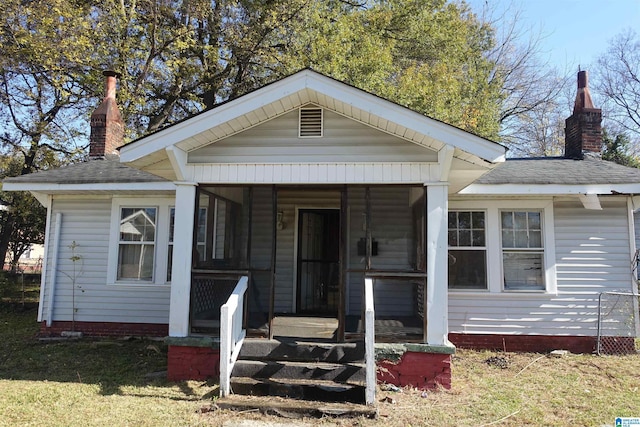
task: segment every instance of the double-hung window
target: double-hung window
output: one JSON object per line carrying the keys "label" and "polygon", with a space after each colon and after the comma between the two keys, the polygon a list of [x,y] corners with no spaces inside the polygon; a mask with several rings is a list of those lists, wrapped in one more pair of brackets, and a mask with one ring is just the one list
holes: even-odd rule
{"label": "double-hung window", "polygon": [[451,291],[464,292],[484,291],[489,293],[558,292],[556,282],[553,204],[552,199],[528,200],[515,200],[497,199],[493,200],[454,200],[449,202],[448,223],[448,286]]}
{"label": "double-hung window", "polygon": [[486,228],[485,211],[449,211],[448,216],[448,243],[449,247],[448,258],[448,264],[449,288],[454,289],[487,290]]}
{"label": "double-hung window", "polygon": [[545,290],[544,271],[544,254],[541,217],[541,211],[509,211],[500,211],[501,227],[502,260],[504,283],[504,290]]}
{"label": "double-hung window", "polygon": [[111,284],[143,286],[152,285],[167,285],[170,279],[168,268],[172,243],[169,242],[170,228],[170,206],[175,203],[175,199],[167,197],[113,197],[111,211],[111,238],[109,247],[107,281]]}
{"label": "double-hung window", "polygon": [[157,213],[157,207],[121,207],[120,212],[119,239],[118,251],[117,280],[149,281],[153,280],[156,235]]}

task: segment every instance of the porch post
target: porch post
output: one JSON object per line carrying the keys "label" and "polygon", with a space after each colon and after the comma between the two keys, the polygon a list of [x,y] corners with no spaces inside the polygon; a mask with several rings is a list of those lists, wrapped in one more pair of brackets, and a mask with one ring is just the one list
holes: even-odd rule
{"label": "porch post", "polygon": [[447,236],[448,187],[446,183],[439,183],[435,185],[429,184],[426,189],[427,221],[427,240],[426,244],[427,258],[427,305],[426,309],[427,323],[427,343],[435,345],[445,345],[449,342],[447,338],[448,328],[448,274],[447,259],[448,255]]}
{"label": "porch post", "polygon": [[176,191],[173,248],[173,258],[172,262],[169,325],[169,337],[186,337],[189,333],[189,322],[191,274],[196,193],[196,183],[188,182],[176,182]]}

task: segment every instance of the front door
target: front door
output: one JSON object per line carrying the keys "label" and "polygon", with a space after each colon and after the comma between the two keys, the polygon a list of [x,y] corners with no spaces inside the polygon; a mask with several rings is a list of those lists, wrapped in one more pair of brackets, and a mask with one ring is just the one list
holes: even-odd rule
{"label": "front door", "polygon": [[298,232],[297,277],[297,313],[304,314],[337,316],[339,301],[339,287],[340,209],[305,209],[299,211]]}

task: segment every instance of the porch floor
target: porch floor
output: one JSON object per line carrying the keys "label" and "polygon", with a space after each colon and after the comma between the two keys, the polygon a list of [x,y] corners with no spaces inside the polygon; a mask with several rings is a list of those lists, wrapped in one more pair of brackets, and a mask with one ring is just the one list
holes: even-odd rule
{"label": "porch floor", "polygon": [[[325,341],[333,341],[337,340],[338,319],[330,317],[275,316],[273,320],[274,338],[288,338],[307,339]],[[383,318],[375,320],[376,341],[383,342],[422,342],[423,337],[421,320],[413,317],[394,317],[392,318]],[[364,331],[364,326],[359,316],[346,316],[345,333],[347,340],[362,338]],[[265,323],[260,328],[249,330],[249,336],[267,336],[269,326]]]}

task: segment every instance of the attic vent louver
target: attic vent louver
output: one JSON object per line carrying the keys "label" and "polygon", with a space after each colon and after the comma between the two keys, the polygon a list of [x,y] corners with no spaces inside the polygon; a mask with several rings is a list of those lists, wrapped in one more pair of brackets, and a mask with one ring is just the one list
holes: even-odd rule
{"label": "attic vent louver", "polygon": [[301,108],[299,118],[299,138],[318,137],[323,137],[323,110],[320,108]]}

